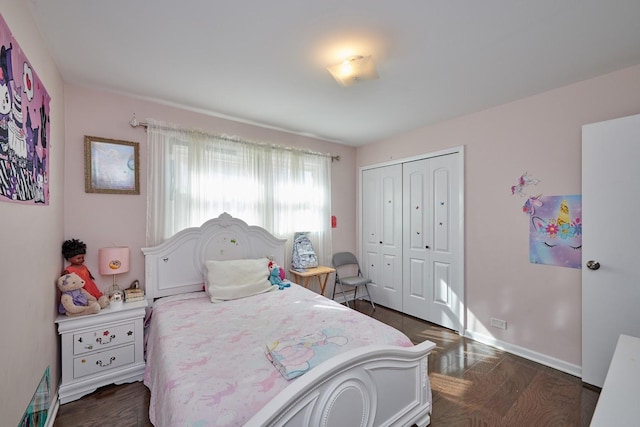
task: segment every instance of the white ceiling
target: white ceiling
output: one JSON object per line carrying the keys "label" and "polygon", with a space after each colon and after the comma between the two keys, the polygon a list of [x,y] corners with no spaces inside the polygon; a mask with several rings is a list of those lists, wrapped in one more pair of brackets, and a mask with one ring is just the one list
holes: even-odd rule
{"label": "white ceiling", "polygon": [[[402,132],[500,104],[640,63],[640,0],[268,0],[153,0],[29,0],[33,15],[65,81],[159,101],[205,113],[356,146],[380,140]],[[325,68],[352,54],[373,55],[380,79],[348,87],[340,87]],[[171,117],[156,117],[169,122]]]}

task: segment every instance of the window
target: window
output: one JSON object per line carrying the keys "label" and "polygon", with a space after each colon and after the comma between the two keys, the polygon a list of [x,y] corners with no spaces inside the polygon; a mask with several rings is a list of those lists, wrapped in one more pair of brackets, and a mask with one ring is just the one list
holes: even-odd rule
{"label": "window", "polygon": [[184,228],[197,226],[226,212],[250,224],[263,227],[278,237],[287,239],[289,251],[295,231],[309,231],[321,262],[328,262],[331,253],[330,236],[330,178],[331,158],[326,155],[203,133],[181,129],[168,125],[150,121],[148,128],[148,164],[147,245],[156,245]]}

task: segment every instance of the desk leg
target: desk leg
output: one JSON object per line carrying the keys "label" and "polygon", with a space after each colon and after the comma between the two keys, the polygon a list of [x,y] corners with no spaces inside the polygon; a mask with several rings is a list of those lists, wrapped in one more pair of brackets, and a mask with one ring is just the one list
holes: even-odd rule
{"label": "desk leg", "polygon": [[330,273],[326,273],[325,275],[324,273],[324,280],[322,283],[320,275],[316,277],[318,277],[318,281],[320,285],[321,289],[321,295],[324,296],[324,294],[326,286]]}
{"label": "desk leg", "polygon": [[302,286],[306,288],[308,288],[309,281],[311,276],[305,276],[307,277],[300,276],[294,273],[293,272],[294,279],[297,284]]}

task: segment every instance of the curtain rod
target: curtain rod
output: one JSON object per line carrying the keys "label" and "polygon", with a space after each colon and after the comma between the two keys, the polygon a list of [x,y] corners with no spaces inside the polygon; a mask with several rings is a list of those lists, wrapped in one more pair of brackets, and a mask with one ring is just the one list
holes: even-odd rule
{"label": "curtain rod", "polygon": [[[335,156],[328,154],[316,152],[310,150],[288,147],[273,145],[270,146],[286,150],[293,151],[300,151],[305,153],[327,157],[330,157],[332,161],[340,161],[340,155]],[[246,143],[260,145],[270,145],[270,144],[248,141],[237,138],[221,135],[198,131],[205,134],[228,141]],[[149,123],[145,122],[141,122],[137,120],[134,113],[132,118],[129,122],[130,126],[135,128],[138,127],[142,127],[146,129],[149,127]],[[174,128],[159,126],[160,128],[168,130],[174,130]],[[183,129],[179,128],[180,130],[193,131],[189,129]]]}

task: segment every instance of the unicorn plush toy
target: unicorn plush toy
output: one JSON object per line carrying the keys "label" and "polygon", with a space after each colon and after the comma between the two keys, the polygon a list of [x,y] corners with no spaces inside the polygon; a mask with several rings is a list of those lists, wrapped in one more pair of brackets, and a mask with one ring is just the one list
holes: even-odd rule
{"label": "unicorn plush toy", "polygon": [[289,283],[284,282],[284,270],[275,263],[271,262],[270,261],[269,266],[270,273],[269,278],[270,283],[275,286],[278,286],[280,290],[290,286]]}

